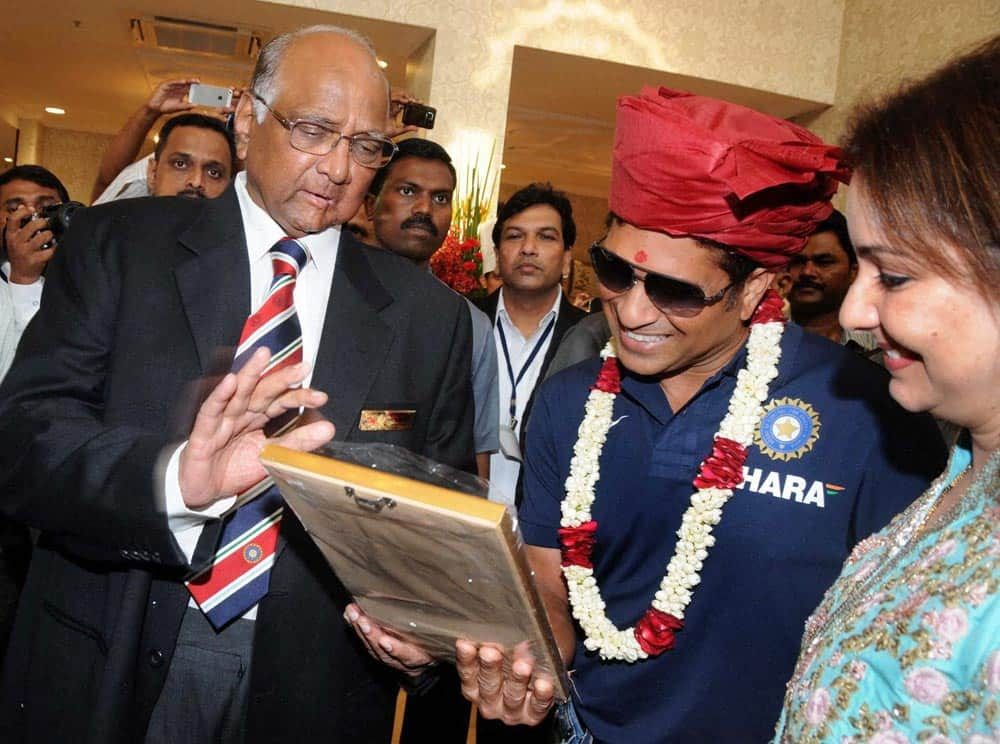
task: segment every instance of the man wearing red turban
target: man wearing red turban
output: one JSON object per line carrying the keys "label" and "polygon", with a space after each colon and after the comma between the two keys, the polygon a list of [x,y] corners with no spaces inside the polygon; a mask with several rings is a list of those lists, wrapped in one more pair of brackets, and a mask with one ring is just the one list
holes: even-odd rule
{"label": "man wearing red turban", "polygon": [[[885,395],[884,371],[827,340],[783,323],[777,301],[768,291],[774,269],[784,265],[831,210],[830,198],[849,175],[838,151],[802,128],[743,107],[682,92],[650,89],[619,101],[610,197],[611,227],[590,252],[612,338],[602,355],[556,374],[540,390],[527,435],[521,529],[558,644],[571,673],[573,699],[557,708],[562,742],[753,742],[769,740],[798,650],[802,626],[856,542],[880,528],[921,492],[943,463],[944,449],[931,419],[904,413]],[[552,702],[552,681],[534,673],[530,657],[507,658],[491,644],[458,643],[458,660],[465,693],[485,715],[518,724],[544,721]]]}

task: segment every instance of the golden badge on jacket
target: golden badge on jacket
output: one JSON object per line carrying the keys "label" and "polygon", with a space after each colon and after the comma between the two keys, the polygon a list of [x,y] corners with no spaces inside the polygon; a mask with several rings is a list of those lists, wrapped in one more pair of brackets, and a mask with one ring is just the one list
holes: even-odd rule
{"label": "golden badge on jacket", "polygon": [[363,431],[390,431],[407,430],[412,428],[416,410],[389,410],[363,409],[360,414],[359,429]]}

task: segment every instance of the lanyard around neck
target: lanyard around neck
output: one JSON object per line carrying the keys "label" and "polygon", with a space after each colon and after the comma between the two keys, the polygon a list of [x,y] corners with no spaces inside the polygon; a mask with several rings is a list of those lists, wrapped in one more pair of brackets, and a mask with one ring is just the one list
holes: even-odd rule
{"label": "lanyard around neck", "polygon": [[553,317],[535,344],[533,349],[515,377],[504,330],[502,322],[499,318],[496,325],[505,359],[507,369],[511,384],[511,392],[509,404],[510,424],[511,429],[516,429],[517,388],[538,353],[553,329],[556,318]]}

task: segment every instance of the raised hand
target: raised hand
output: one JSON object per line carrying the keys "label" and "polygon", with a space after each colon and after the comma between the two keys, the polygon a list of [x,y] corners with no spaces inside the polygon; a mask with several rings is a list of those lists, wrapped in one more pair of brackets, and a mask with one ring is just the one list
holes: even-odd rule
{"label": "raised hand", "polygon": [[200,82],[198,78],[187,78],[185,79],[169,80],[161,83],[154,89],[146,104],[146,108],[157,115],[181,112],[189,110],[194,107],[187,99],[189,89],[191,84]]}
{"label": "raised hand", "polygon": [[401,123],[401,114],[406,103],[420,103],[420,101],[407,91],[400,88],[392,88],[390,94],[390,98],[389,121],[386,135],[391,138],[395,138],[407,133],[415,132],[420,129],[414,125],[405,125]]}
{"label": "raised hand", "polygon": [[267,441],[303,451],[315,449],[333,438],[334,428],[330,422],[321,420],[299,426],[278,437],[269,440],[263,431],[267,422],[299,407],[314,409],[328,401],[325,393],[307,388],[295,387],[308,375],[309,367],[305,362],[282,369],[264,377],[260,377],[270,358],[267,348],[259,348],[239,372],[227,374],[208,396],[199,409],[193,428],[179,461],[179,484],[185,504],[192,508],[200,508],[246,489],[265,477],[266,473],[259,460],[259,453]]}

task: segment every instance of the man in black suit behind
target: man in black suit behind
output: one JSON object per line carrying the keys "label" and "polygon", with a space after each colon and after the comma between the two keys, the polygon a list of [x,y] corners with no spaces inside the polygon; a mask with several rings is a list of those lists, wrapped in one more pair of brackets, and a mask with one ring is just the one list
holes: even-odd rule
{"label": "man in black suit behind", "polygon": [[[140,199],[80,212],[50,268],[40,313],[26,333],[0,395],[0,504],[4,513],[41,531],[12,637],[0,700],[0,738],[4,741],[159,742],[300,741],[357,742],[388,740],[396,679],[370,660],[341,617],[349,598],[295,518],[286,509],[268,594],[245,615],[216,634],[190,600],[182,579],[208,564],[221,532],[221,514],[239,492],[265,475],[258,458],[268,420],[297,407],[317,409],[323,417],[273,441],[305,451],[335,438],[395,443],[456,467],[473,468],[469,317],[462,299],[402,258],[366,249],[339,227],[357,211],[372,176],[372,152],[388,153],[388,87],[369,44],[351,32],[319,26],[277,38],[261,53],[249,92],[236,111],[236,134],[247,169],[218,200]],[[245,320],[262,302],[272,277],[268,250],[284,234],[299,239],[308,255],[294,291],[306,362],[261,378],[267,351],[216,384],[201,382],[228,369]],[[363,411],[415,410],[408,428],[381,432],[360,421]],[[316,154],[316,140],[328,145],[326,154]]]}

